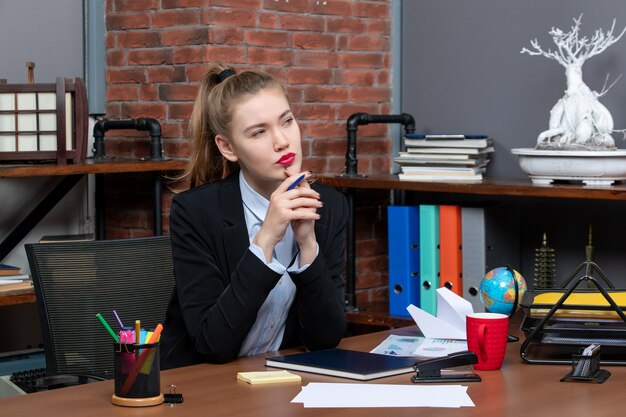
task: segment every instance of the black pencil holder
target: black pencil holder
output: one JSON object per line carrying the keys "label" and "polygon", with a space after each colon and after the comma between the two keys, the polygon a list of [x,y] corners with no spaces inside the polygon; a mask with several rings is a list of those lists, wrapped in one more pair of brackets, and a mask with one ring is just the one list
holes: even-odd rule
{"label": "black pencil holder", "polygon": [[609,371],[599,368],[600,362],[600,349],[598,348],[592,355],[582,355],[583,349],[580,350],[579,354],[572,354],[572,370],[561,379],[561,382],[566,381],[588,381],[602,383],[606,381],[611,374]]}
{"label": "black pencil holder", "polygon": [[112,398],[113,404],[132,407],[150,406],[163,403],[163,395],[160,389],[159,343],[158,343],[140,345],[119,343],[114,343],[114,372],[115,392]]}

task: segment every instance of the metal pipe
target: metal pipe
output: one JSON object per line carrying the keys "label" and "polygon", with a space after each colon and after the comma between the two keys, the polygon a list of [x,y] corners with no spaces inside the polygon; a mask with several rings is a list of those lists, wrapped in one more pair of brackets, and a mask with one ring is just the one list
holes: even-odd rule
{"label": "metal pipe", "polygon": [[[415,120],[410,114],[404,113],[393,115],[375,115],[364,113],[355,113],[348,118],[347,125],[347,141],[346,164],[346,172],[340,176],[349,177],[358,177],[356,149],[357,130],[360,125],[387,123],[398,123],[403,125],[407,134],[415,132]],[[344,300],[346,310],[351,311],[359,310],[356,304],[356,226],[355,203],[355,193],[354,189],[346,189],[345,194],[348,202],[349,216],[347,225],[346,248],[346,290]]]}
{"label": "metal pipe", "polygon": [[117,120],[100,119],[96,122],[93,129],[94,144],[93,149],[94,157],[97,159],[104,158],[105,155],[104,140],[105,133],[110,130],[131,129],[142,131],[148,131],[151,138],[150,159],[155,160],[163,160],[162,151],[161,136],[162,136],[160,123],[156,119],[150,118],[137,118],[139,119]]}
{"label": "metal pipe", "polygon": [[395,115],[376,115],[364,113],[354,113],[348,118],[347,125],[347,142],[346,165],[346,171],[344,176],[351,177],[358,176],[357,172],[356,140],[357,138],[356,133],[359,125],[389,123],[398,123],[404,125],[406,134],[415,132],[415,122],[414,117],[407,113],[403,113]]}

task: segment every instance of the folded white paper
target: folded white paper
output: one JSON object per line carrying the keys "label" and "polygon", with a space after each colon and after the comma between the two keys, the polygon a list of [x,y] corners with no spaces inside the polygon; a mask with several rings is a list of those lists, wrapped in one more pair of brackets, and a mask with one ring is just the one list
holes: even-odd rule
{"label": "folded white paper", "polygon": [[412,304],[407,307],[408,311],[420,330],[426,338],[445,339],[455,339],[466,340],[466,331],[465,324],[467,315],[473,313],[473,309],[471,303],[443,286],[437,290],[437,317],[436,317]]}

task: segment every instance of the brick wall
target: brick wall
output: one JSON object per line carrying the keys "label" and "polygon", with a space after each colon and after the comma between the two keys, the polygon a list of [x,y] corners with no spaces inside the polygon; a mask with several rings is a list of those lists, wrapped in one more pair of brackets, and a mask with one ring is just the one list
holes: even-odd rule
{"label": "brick wall", "polygon": [[[220,61],[242,68],[260,68],[271,73],[286,85],[294,113],[301,126],[306,167],[314,172],[338,173],[344,170],[346,146],[345,122],[355,112],[390,113],[391,74],[390,37],[391,1],[303,0],[106,0],[107,91],[107,118],[153,117],[162,124],[165,156],[172,158],[186,158],[190,151],[186,137],[187,125],[198,83],[211,63]],[[359,192],[357,260],[359,301],[386,296],[386,225],[381,205],[386,203],[387,193]],[[150,235],[150,177],[145,175],[107,176],[107,238]],[[390,145],[387,125],[370,125],[359,128],[358,138],[359,172],[388,172],[390,163]],[[108,155],[144,156],[149,154],[147,137],[136,132],[116,132],[107,134],[106,151]],[[166,193],[164,204],[164,224],[167,231],[171,193]]]}

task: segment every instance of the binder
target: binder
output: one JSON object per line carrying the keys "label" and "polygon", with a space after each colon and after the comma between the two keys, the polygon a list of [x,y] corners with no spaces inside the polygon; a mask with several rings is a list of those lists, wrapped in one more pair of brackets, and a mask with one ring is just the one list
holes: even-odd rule
{"label": "binder", "polygon": [[463,297],[472,303],[475,312],[485,312],[484,306],[480,299],[479,290],[480,284],[487,271],[497,267],[509,265],[514,268],[520,264],[520,248],[519,207],[511,204],[500,204],[492,206],[476,207],[462,207],[461,212],[462,234]]}
{"label": "binder", "polygon": [[419,206],[388,206],[388,213],[389,285],[389,312],[391,316],[411,317],[406,308],[409,304],[420,305],[419,297],[420,283],[419,278],[420,262],[419,251]]}
{"label": "binder", "polygon": [[425,311],[436,316],[437,304],[436,290],[439,286],[439,207],[436,205],[419,205],[420,259],[420,308]]}
{"label": "binder", "polygon": [[440,286],[444,286],[460,296],[463,296],[462,285],[462,236],[461,213],[461,207],[456,205],[439,205],[440,228]]}

